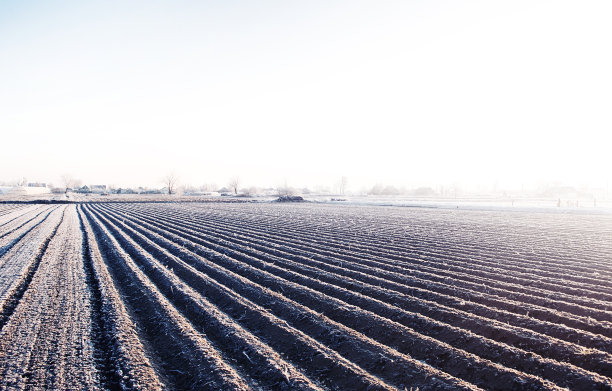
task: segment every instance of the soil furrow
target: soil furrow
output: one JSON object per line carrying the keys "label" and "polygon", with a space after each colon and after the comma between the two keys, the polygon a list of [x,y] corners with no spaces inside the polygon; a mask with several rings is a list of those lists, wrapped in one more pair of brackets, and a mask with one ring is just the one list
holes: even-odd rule
{"label": "soil furrow", "polygon": [[[555,386],[550,383],[529,375],[523,374],[478,358],[448,345],[422,335],[418,334],[402,325],[380,316],[329,296],[323,295],[309,286],[316,281],[308,281],[294,273],[278,270],[273,266],[247,256],[242,256],[229,249],[217,249],[235,259],[228,261],[222,258],[214,260],[224,260],[223,266],[252,280],[270,286],[276,286],[278,282],[274,283],[265,277],[270,275],[269,269],[280,275],[284,276],[285,281],[300,281],[299,287],[285,286],[285,297],[290,291],[295,296],[287,296],[319,312],[323,312],[327,316],[388,346],[398,349],[402,352],[418,359],[425,359],[431,365],[445,372],[479,386],[483,385],[483,379],[489,379],[493,376],[499,379],[504,378],[503,385],[509,389],[525,389],[527,383],[531,387],[546,389]],[[255,267],[245,268],[242,262],[251,262],[262,268],[266,268],[265,272]],[[411,345],[403,342],[408,340],[412,341]]]}
{"label": "soil furrow", "polygon": [[182,313],[187,318],[220,348],[234,360],[247,368],[252,376],[256,377],[260,384],[270,387],[280,387],[284,388],[288,386],[292,389],[317,389],[317,387],[291,365],[283,360],[278,354],[235,323],[224,313],[159,265],[157,259],[149,256],[143,248],[102,216],[98,216],[127,252],[136,260],[143,271],[157,287]]}
{"label": "soil furrow", "polygon": [[[401,271],[392,266],[386,266],[377,262],[356,260],[330,251],[324,253],[324,257],[315,259],[326,261],[331,257],[336,258],[340,257],[342,260],[335,261],[340,265],[370,273],[380,270],[386,278],[390,276],[393,281],[404,283],[408,286],[437,291],[443,294],[458,296],[463,300],[468,300],[521,314],[528,314],[532,317],[545,321],[549,321],[587,330],[594,333],[608,336],[612,336],[612,327],[595,321],[588,316],[593,314],[594,309],[583,309],[579,319],[575,315],[565,315],[559,312],[557,307],[553,305],[554,311],[549,310],[542,306],[548,303],[529,304],[512,299],[512,294],[508,292],[500,296],[487,293],[475,293],[471,289],[481,290],[484,285],[470,284],[465,288],[457,285],[457,281],[446,277],[439,277],[430,273],[424,273],[411,271],[409,276],[401,275]],[[173,221],[175,226],[195,226],[192,224]],[[316,252],[309,256],[315,258],[319,250],[315,249],[301,250]],[[452,290],[448,290],[449,283],[453,285]],[[487,286],[487,292],[492,291]],[[387,272],[396,274],[385,274]],[[323,246],[324,242],[318,245]],[[372,267],[377,268],[372,271]]]}
{"label": "soil furrow", "polygon": [[[356,381],[362,375],[354,374],[342,382],[342,375],[338,370],[345,371],[349,368],[338,367],[342,360],[338,359],[329,361],[325,355],[329,353],[321,345],[313,350],[313,342],[280,325],[277,319],[269,317],[266,310],[248,302],[246,298],[231,292],[233,288],[243,292],[246,285],[257,286],[247,280],[235,275],[231,289],[222,284],[217,280],[212,279],[183,264],[189,256],[200,267],[204,259],[197,259],[195,254],[188,253],[167,241],[158,248],[143,244],[157,259],[163,260],[168,267],[183,280],[201,291],[206,291],[208,297],[218,300],[226,311],[230,311],[243,323],[250,324],[254,332],[265,325],[265,334],[271,333],[276,329],[275,338],[269,339],[269,343],[275,344],[275,348],[307,367],[313,372],[319,372],[319,376],[324,375],[321,381],[325,382],[330,374],[334,373],[333,378],[340,382],[337,389],[374,389],[375,384],[364,384],[360,387]],[[423,367],[419,362],[409,360],[404,366],[397,366],[406,361],[406,357],[380,347],[371,348],[361,344],[349,343],[348,339],[356,339],[350,332],[341,331],[339,325],[331,325],[329,321],[327,326],[318,326],[315,334],[320,338],[325,336],[321,333],[329,333],[337,339],[339,334],[345,335],[344,352],[349,354],[349,360],[369,364],[368,370],[374,370],[379,377],[393,377],[398,387],[422,387],[428,383],[431,388],[435,382],[430,379],[432,375],[451,384],[441,382],[436,389],[459,389],[467,386],[451,378],[445,380],[445,375]],[[255,294],[252,289],[247,297],[259,302],[268,310],[286,298],[258,286]],[[302,323],[305,318],[314,318],[317,314],[310,311],[302,312],[296,310],[297,303],[289,302],[274,314],[286,317],[293,312],[292,319],[298,319]],[[328,346],[336,346],[331,339],[324,340]],[[171,254],[181,252],[181,260]],[[307,362],[315,356],[317,362]],[[162,247],[168,249],[169,253],[163,252]],[[214,272],[214,268],[208,268],[208,272]],[[228,282],[227,276],[223,282]],[[286,343],[293,340],[293,344]],[[386,356],[388,361],[383,360]]]}
{"label": "soil furrow", "polygon": [[91,273],[92,282],[91,288],[98,292],[93,299],[100,302],[100,307],[95,309],[93,316],[97,317],[100,324],[99,329],[103,334],[98,348],[104,350],[97,353],[102,357],[102,371],[110,369],[115,372],[108,375],[107,383],[112,387],[116,379],[120,384],[120,389],[139,390],[160,390],[164,388],[147,355],[134,324],[130,318],[108,271],[104,263],[93,232],[81,209],[79,215],[85,246],[87,267]]}
{"label": "soil furrow", "polygon": [[173,389],[195,390],[209,387],[213,389],[236,390],[247,390],[252,388],[232,367],[223,360],[222,356],[202,334],[177,313],[167,300],[149,281],[124,251],[121,246],[101,223],[85,208],[85,213],[107,266],[132,319],[137,323],[139,335],[154,362],[159,364],[157,371],[166,381],[166,387]]}
{"label": "soil furrow", "polygon": [[[254,243],[250,243],[250,247],[246,249],[254,248],[281,256],[274,258],[275,262],[281,262],[296,271],[300,271],[303,265],[315,266],[326,273],[311,272],[309,276],[331,279],[336,283],[350,289],[356,282],[351,279],[355,277],[366,283],[374,283],[376,287],[362,285],[359,291],[364,294],[364,289],[369,290],[371,296],[375,297],[378,293],[378,287],[390,288],[411,296],[392,295],[392,302],[404,309],[416,310],[429,316],[436,316],[436,304],[431,302],[427,304],[419,300],[411,300],[410,297],[414,295],[414,288],[381,280],[371,274],[346,271],[342,268],[315,261],[304,256],[296,256],[279,251],[277,247],[270,249],[259,247]],[[509,333],[505,323],[497,323],[497,326],[485,323],[466,311],[454,312],[447,308],[441,307],[438,311],[441,321],[452,324],[460,325],[479,334],[491,337],[502,338],[502,340],[512,342],[519,347],[526,345],[537,348],[533,343],[542,340],[542,346],[539,353],[561,361],[569,360],[579,366],[584,366],[589,357],[583,348],[569,345],[565,346],[566,350],[557,350],[563,342],[558,340],[552,340],[539,334],[531,334],[525,329],[519,329]],[[575,338],[582,338],[583,342],[590,340],[589,347],[610,348],[610,343],[609,339],[599,340],[588,334],[582,333],[575,336]],[[591,355],[593,361],[592,365],[587,363],[586,368],[598,372],[609,373],[605,367],[607,360],[596,356],[593,351]],[[539,331],[550,332],[550,323],[547,327],[542,326]],[[296,261],[301,266],[292,266],[284,261]],[[564,330],[562,336],[566,336],[568,330]],[[550,349],[553,344],[557,349]],[[233,238],[225,237],[226,241]],[[473,326],[470,327],[470,318]],[[218,233],[214,238],[219,238]],[[503,334],[509,337],[503,338]]]}
{"label": "soil furrow", "polygon": [[322,203],[228,202],[202,202],[163,196],[142,203],[137,195],[122,203],[113,197],[75,198],[71,205],[0,204],[0,389],[177,390],[360,390],[590,390],[612,390],[612,231],[612,215],[601,213],[439,208],[410,208]]}
{"label": "soil furrow", "polygon": [[[367,256],[368,260],[375,260],[382,264],[377,267],[391,266],[393,270],[404,271],[400,266],[419,269],[412,272],[429,272],[429,278],[458,278],[471,284],[470,288],[478,290],[486,285],[487,293],[496,287],[505,290],[511,289],[517,292],[507,295],[518,294],[525,294],[529,296],[540,296],[554,302],[564,303],[561,299],[565,299],[574,304],[590,306],[600,309],[606,309],[611,298],[600,294],[593,295],[587,290],[568,287],[568,281],[563,281],[563,285],[552,285],[552,290],[540,289],[533,286],[532,282],[526,287],[524,279],[516,283],[508,282],[506,273],[501,273],[497,270],[482,277],[477,277],[485,272],[473,268],[473,262],[469,263],[469,269],[462,268],[449,272],[452,258],[456,257],[456,248],[449,252],[436,254],[436,247],[429,247],[427,251],[420,251],[411,257],[406,251],[384,252],[385,245],[376,243],[376,252],[371,251],[371,242],[366,246],[359,242],[350,243],[350,235],[346,234],[339,240],[320,240],[326,236],[317,230],[316,248],[308,247],[303,243],[299,244],[300,248],[314,251],[320,255],[326,256],[342,254],[342,259],[352,262],[359,261],[359,257],[355,258],[355,251],[360,251]],[[259,233],[269,241],[286,245],[293,243],[298,239],[308,242],[312,240],[299,229],[288,233],[276,230],[272,236],[263,232]],[[240,232],[242,226],[239,221],[234,224],[230,224],[226,221],[222,220],[218,226],[226,227]],[[205,226],[209,227],[214,223],[191,218],[189,224],[200,223]],[[444,268],[439,267],[439,258],[444,257]],[[563,294],[560,289],[571,289],[571,294]],[[600,284],[607,284],[608,280],[601,280]],[[506,275],[501,283],[497,279]],[[504,253],[498,252],[496,258],[500,257]],[[538,284],[542,284],[542,280],[538,279]],[[591,298],[583,300],[583,296]]]}
{"label": "soil furrow", "polygon": [[[43,223],[52,212],[53,211],[49,211],[41,220],[33,223],[30,227],[26,228],[23,232],[19,233],[7,243],[0,247],[0,259],[8,252],[27,235],[38,226]],[[32,219],[24,224],[9,232],[7,236],[12,233],[23,227],[36,218],[41,214],[45,212],[43,211]]]}
{"label": "soil furrow", "polygon": [[89,289],[89,296],[92,320],[92,335],[94,350],[95,365],[100,375],[100,386],[105,389],[112,390],[119,390],[123,388],[122,376],[120,374],[119,368],[114,364],[112,335],[105,319],[103,310],[102,295],[99,282],[95,275],[89,242],[85,229],[81,214],[79,213],[78,217],[82,238],[82,252],[84,271],[86,282]]}
{"label": "soil furrow", "polygon": [[[444,323],[436,323],[424,318],[420,318],[404,311],[395,310],[377,300],[368,302],[368,297],[359,297],[355,300],[352,292],[359,291],[360,295],[364,295],[364,286],[360,287],[348,281],[347,285],[351,290],[338,291],[334,288],[328,289],[320,285],[315,289],[362,308],[366,308],[386,318],[395,319],[402,319],[400,323],[410,327],[414,330],[452,344],[459,343],[480,356],[541,376],[548,376],[554,379],[563,379],[567,373],[574,372],[572,383],[566,384],[562,382],[561,386],[580,387],[595,387],[599,384],[606,384],[605,378],[597,379],[596,375],[585,372],[575,367],[571,367],[557,362],[543,359],[525,351],[513,350],[508,345],[503,345],[491,340],[483,340],[456,329],[447,327]],[[292,267],[281,259],[267,260],[279,266],[284,270],[294,270],[301,274],[305,273],[302,267]],[[600,370],[606,373],[606,358],[600,358],[592,365],[596,370]],[[326,280],[330,278],[330,274],[311,273],[310,276],[319,280]],[[175,237],[173,239],[186,247],[186,241]],[[302,284],[314,288],[317,284],[310,279],[310,284],[306,283]],[[385,299],[384,290],[380,290],[381,299]],[[390,296],[391,301],[397,301],[397,296]],[[240,257],[235,252],[232,257]],[[584,357],[580,363],[585,363]]]}
{"label": "soil furrow", "polygon": [[51,241],[56,234],[64,218],[65,210],[64,209],[59,223],[55,227],[51,233],[40,246],[38,251],[33,260],[29,265],[22,276],[19,281],[4,301],[0,303],[0,332],[5,325],[14,311],[25,292],[28,288],[34,276]]}

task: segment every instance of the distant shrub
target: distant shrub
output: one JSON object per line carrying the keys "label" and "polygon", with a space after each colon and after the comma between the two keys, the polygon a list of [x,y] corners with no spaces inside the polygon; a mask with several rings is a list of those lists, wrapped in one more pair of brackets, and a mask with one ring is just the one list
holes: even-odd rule
{"label": "distant shrub", "polygon": [[301,196],[300,196],[285,195],[281,196],[276,199],[276,202],[303,202],[305,201],[303,197]]}

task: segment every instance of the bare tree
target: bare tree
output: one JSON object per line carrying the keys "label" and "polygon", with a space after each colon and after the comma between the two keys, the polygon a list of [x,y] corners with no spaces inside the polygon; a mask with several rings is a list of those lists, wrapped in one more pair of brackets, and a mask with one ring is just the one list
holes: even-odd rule
{"label": "bare tree", "polygon": [[71,175],[67,174],[65,174],[61,176],[61,182],[64,186],[67,193],[68,188],[71,188],[73,179]]}
{"label": "bare tree", "polygon": [[234,191],[235,194],[238,194],[239,184],[240,186],[240,181],[238,176],[234,176],[236,177],[231,178],[228,184],[229,188]]}
{"label": "bare tree", "polygon": [[65,174],[61,176],[61,181],[65,188],[65,192],[67,193],[69,188],[70,189],[77,187],[81,185],[81,181],[72,177],[70,174]]}
{"label": "bare tree", "polygon": [[163,181],[168,190],[168,194],[171,195],[175,193],[176,192],[176,188],[178,181],[178,177],[173,173],[171,173],[164,177]]}

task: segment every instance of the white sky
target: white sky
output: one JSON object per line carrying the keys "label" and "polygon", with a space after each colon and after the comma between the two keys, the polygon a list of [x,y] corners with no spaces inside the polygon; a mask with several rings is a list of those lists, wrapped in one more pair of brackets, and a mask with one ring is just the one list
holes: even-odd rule
{"label": "white sky", "polygon": [[555,179],[578,185],[612,183],[612,153],[608,138],[612,128],[612,1],[331,1],[0,1],[0,180],[21,179],[59,182],[59,175],[69,173],[87,183],[160,186],[162,176],[174,170],[185,183],[199,185],[209,181],[224,186],[230,177],[239,174],[244,184],[275,186],[285,181],[296,186],[332,185],[344,174],[353,188],[377,182],[411,186],[456,182],[516,184]]}

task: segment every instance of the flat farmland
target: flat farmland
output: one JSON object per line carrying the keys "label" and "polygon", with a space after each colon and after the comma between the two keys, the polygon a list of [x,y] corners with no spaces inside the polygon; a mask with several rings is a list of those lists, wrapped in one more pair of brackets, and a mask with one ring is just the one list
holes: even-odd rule
{"label": "flat farmland", "polygon": [[193,202],[189,203],[86,202],[70,204],[0,204],[0,389],[289,390],[612,390],[612,215],[607,213],[511,210],[474,210],[314,204]]}

